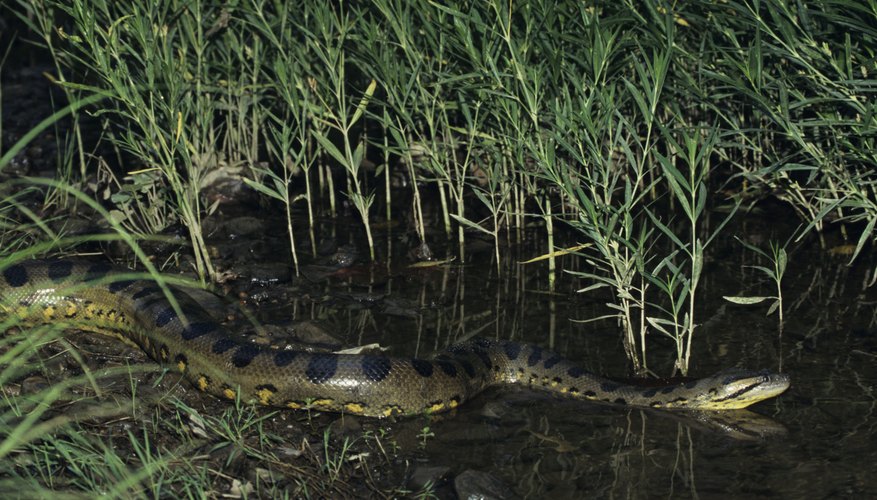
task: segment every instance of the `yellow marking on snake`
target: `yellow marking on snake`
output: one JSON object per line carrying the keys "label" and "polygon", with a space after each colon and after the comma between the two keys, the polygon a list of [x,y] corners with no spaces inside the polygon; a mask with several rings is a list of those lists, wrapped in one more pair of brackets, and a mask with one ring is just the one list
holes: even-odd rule
{"label": "yellow marking on snake", "polygon": [[274,392],[266,388],[263,388],[256,391],[256,395],[260,403],[264,405],[269,405]]}
{"label": "yellow marking on snake", "polygon": [[346,411],[356,414],[361,414],[365,412],[365,407],[358,403],[347,403],[344,407]]}
{"label": "yellow marking on snake", "polygon": [[[112,336],[157,355],[159,362],[173,363],[198,389],[226,399],[235,399],[238,390],[259,402],[294,409],[309,407],[324,411],[347,412],[376,417],[436,413],[453,409],[495,383],[521,384],[574,398],[616,401],[635,407],[671,406],[683,409],[712,410],[736,410],[781,393],[789,387],[788,375],[749,371],[727,371],[666,390],[619,384],[589,372],[537,346],[508,341],[474,339],[446,348],[439,362],[353,354],[319,354],[303,351],[279,350],[238,339],[185,293],[173,293],[187,321],[161,321],[172,306],[154,280],[135,280],[122,287],[112,287],[113,272],[108,274],[90,262],[38,261],[0,267],[0,314],[17,318],[24,326],[70,320],[72,327]],[[168,359],[171,352],[185,357],[174,361]],[[259,390],[266,385],[277,391]],[[153,346],[166,346],[157,353]]]}
{"label": "yellow marking on snake", "polygon": [[392,405],[394,406],[388,406],[383,409],[379,415],[381,416],[388,417],[395,415],[403,414],[402,409],[398,406]]}

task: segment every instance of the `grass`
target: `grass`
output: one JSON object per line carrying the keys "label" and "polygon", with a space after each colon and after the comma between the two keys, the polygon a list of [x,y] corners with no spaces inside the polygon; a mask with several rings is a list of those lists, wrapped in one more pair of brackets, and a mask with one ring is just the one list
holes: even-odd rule
{"label": "grass", "polygon": [[[63,324],[35,328],[5,317],[0,330],[13,330],[0,343],[0,484],[27,497],[66,496],[77,497],[98,495],[110,498],[202,498],[227,494],[262,497],[308,497],[349,496],[365,487],[377,493],[387,486],[376,485],[360,472],[375,466],[368,457],[374,455],[376,464],[386,466],[391,459],[377,434],[367,440],[330,436],[327,429],[320,440],[310,438],[324,423],[308,414],[289,415],[296,423],[254,404],[235,401],[233,406],[206,396],[207,409],[200,411],[172,395],[180,382],[153,364],[94,368],[96,356],[89,356],[88,342],[67,343],[62,336]],[[72,375],[62,364],[76,364],[83,375]],[[33,379],[45,379],[45,383],[27,384]]]}
{"label": "grass", "polygon": [[[278,425],[265,425],[274,416],[250,405],[238,404],[214,416],[201,414],[175,398],[157,406],[136,399],[118,404],[105,403],[89,413],[73,407],[73,419],[48,397],[36,394],[50,418],[40,422],[40,414],[18,421],[6,415],[2,418],[4,464],[0,470],[5,486],[37,496],[51,495],[51,491],[70,492],[114,498],[146,497],[151,498],[201,498],[241,492],[258,497],[348,495],[353,493],[347,481],[358,475],[348,457],[351,443],[345,437],[338,445],[327,434],[318,456],[311,450],[292,461],[277,455],[282,450],[296,450],[298,445],[288,437],[277,436]],[[72,378],[51,388],[52,393],[82,382],[82,378]],[[19,398],[6,397],[4,406],[18,404]],[[8,434],[6,426],[18,423]],[[22,434],[14,431],[24,428],[29,432]],[[355,449],[362,454],[362,443]]]}
{"label": "grass", "polygon": [[769,262],[770,266],[758,265],[752,265],[751,268],[757,271],[774,284],[775,288],[775,295],[769,296],[724,296],[724,299],[736,304],[749,305],[761,303],[766,300],[771,301],[766,314],[770,315],[776,312],[778,319],[778,335],[782,337],[785,322],[784,313],[783,289],[782,285],[789,259],[786,246],[774,241],[769,241],[769,252],[751,244],[738,239],[741,245]]}
{"label": "grass", "polygon": [[[378,198],[391,218],[396,197],[389,187],[391,175],[407,176],[417,236],[427,248],[431,237],[423,221],[424,190],[438,195],[446,234],[457,239],[457,257],[465,262],[465,229],[483,232],[493,238],[497,263],[504,247],[531,219],[546,225],[546,255],[553,255],[555,225],[565,222],[593,244],[585,254],[596,270],[582,276],[615,295],[611,308],[622,324],[624,345],[635,371],[647,372],[648,332],[668,334],[678,346],[675,368],[687,373],[694,335],[703,246],[723,228],[707,231],[703,211],[722,204],[749,205],[771,193],[791,204],[811,230],[822,230],[828,218],[856,227],[857,253],[871,240],[877,215],[873,171],[873,104],[867,99],[875,29],[862,20],[876,17],[871,7],[839,1],[791,5],[774,1],[734,1],[718,4],[617,4],[595,7],[573,2],[439,4],[388,0],[342,7],[307,1],[296,11],[288,3],[249,0],[231,6],[163,0],[145,6],[88,0],[66,4],[49,0],[20,1],[18,11],[57,63],[57,83],[71,95],[103,96],[96,113],[110,140],[122,153],[121,167],[130,173],[111,186],[118,216],[140,234],[155,232],[177,220],[188,228],[196,270],[204,280],[215,275],[203,238],[201,219],[212,211],[200,194],[207,174],[232,168],[270,202],[285,206],[291,258],[298,265],[292,204],[307,202],[312,254],[315,204],[327,197],[335,214],[335,176],[345,178],[341,190],[358,214],[373,260],[375,245],[371,227]],[[367,158],[381,162],[377,170],[363,168]],[[320,189],[312,189],[314,165]],[[552,277],[558,263],[549,258]],[[715,196],[722,189],[731,200]]]}
{"label": "grass", "polygon": [[[543,227],[549,291],[558,270],[569,270],[584,281],[581,291],[608,298],[606,317],[618,320],[624,350],[633,371],[645,374],[665,365],[686,374],[699,330],[705,247],[726,230],[725,223],[767,197],[778,198],[796,210],[807,233],[839,225],[854,244],[853,260],[873,243],[877,218],[874,81],[877,11],[873,4],[840,0],[798,3],[746,0],[711,3],[618,2],[602,5],[565,1],[438,3],[426,1],[381,0],[346,6],[249,0],[228,4],[158,0],[146,4],[89,0],[20,0],[11,8],[31,29],[27,37],[45,49],[54,66],[53,79],[70,101],[0,156],[0,172],[35,137],[64,117],[72,118],[67,172],[56,181],[30,180],[28,188],[57,192],[58,214],[84,207],[111,222],[115,235],[131,246],[179,222],[187,229],[195,271],[204,283],[218,277],[205,241],[202,221],[217,208],[204,196],[210,177],[239,177],[263,196],[266,210],[281,210],[287,226],[290,261],[298,269],[302,240],[296,236],[307,224],[310,254],[316,254],[315,221],[322,205],[335,217],[338,194],[352,206],[375,261],[375,217],[393,218],[405,202],[411,206],[413,236],[424,249],[448,239],[453,257],[467,263],[467,230],[489,235],[499,273],[502,254],[521,241],[524,226]],[[123,436],[144,472],[139,472],[70,422],[58,422],[56,440],[8,440],[8,446],[42,459],[21,479],[34,488],[49,487],[57,463],[80,460],[66,479],[83,490],[118,495],[169,488],[183,496],[206,494],[198,460],[175,461],[170,450],[153,446],[158,429],[173,428],[186,435],[185,424],[156,420]],[[4,257],[22,258],[82,242],[51,231],[41,212],[20,201],[22,182],[4,183],[0,208]],[[275,440],[240,408],[209,425],[216,442],[245,456],[266,458],[263,446]],[[776,296],[767,297],[782,316],[782,279],[788,259],[785,248],[775,246],[768,252],[751,248],[770,263],[758,268],[776,283]],[[96,122],[113,154],[96,159],[88,152],[106,150],[85,142],[82,126],[87,119]],[[576,264],[559,257],[558,226],[570,227],[580,245]],[[648,356],[657,336],[669,338],[675,348],[671,364]],[[343,442],[338,456],[313,453],[333,476],[340,473],[347,450]],[[107,207],[81,192],[101,174]],[[437,200],[441,223],[432,229],[425,220],[428,200]],[[11,419],[5,425],[41,430],[40,423]],[[296,219],[293,207],[306,203],[307,222]],[[717,223],[709,215],[716,208],[730,213]],[[255,435],[256,446],[239,438]],[[6,401],[4,411],[22,403]]]}

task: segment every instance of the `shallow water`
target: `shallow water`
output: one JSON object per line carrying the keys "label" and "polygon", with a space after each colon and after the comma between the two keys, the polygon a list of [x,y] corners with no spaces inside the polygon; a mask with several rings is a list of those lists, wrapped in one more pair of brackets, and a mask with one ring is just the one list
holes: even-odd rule
{"label": "shallow water", "polygon": [[[877,457],[877,422],[874,418],[877,345],[874,287],[866,287],[874,268],[874,259],[861,258],[850,268],[845,257],[832,257],[812,238],[792,247],[783,288],[785,319],[781,336],[777,315],[766,316],[769,303],[741,307],[722,300],[721,295],[770,295],[774,285],[747,266],[767,264],[730,237],[710,247],[699,299],[699,323],[690,375],[697,378],[728,367],[762,368],[790,373],[793,387],[783,395],[753,406],[775,435],[761,439],[741,439],[678,414],[596,405],[514,388],[497,388],[477,397],[452,414],[429,421],[414,419],[387,425],[398,437],[402,450],[416,454],[420,467],[450,467],[450,477],[468,470],[488,472],[523,497],[677,498],[768,497],[797,498],[856,497],[877,494],[873,472]],[[585,284],[570,275],[560,275],[554,293],[548,293],[546,264],[519,265],[515,262],[540,254],[538,241],[506,250],[510,256],[497,274],[490,249],[471,252],[468,262],[412,271],[403,265],[353,266],[326,279],[320,299],[263,308],[264,318],[294,317],[299,320],[319,319],[351,344],[379,343],[395,354],[424,356],[469,336],[522,340],[553,348],[594,372],[620,378],[630,376],[620,341],[620,330],[614,321],[583,323],[575,321],[608,314],[604,297],[575,294]],[[767,239],[786,239],[789,229],[750,220],[735,229],[766,248]],[[649,353],[650,367],[662,375],[669,375],[674,353],[671,343],[652,334]],[[402,436],[419,431],[427,423],[435,436],[409,444]],[[582,264],[582,259],[567,257],[560,263],[568,269]]]}

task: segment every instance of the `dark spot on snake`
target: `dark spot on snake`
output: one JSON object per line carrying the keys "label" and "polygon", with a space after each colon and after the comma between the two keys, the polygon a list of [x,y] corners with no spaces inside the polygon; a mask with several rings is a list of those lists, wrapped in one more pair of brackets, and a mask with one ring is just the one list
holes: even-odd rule
{"label": "dark spot on snake", "polygon": [[174,360],[178,365],[181,364],[184,366],[188,366],[188,361],[186,356],[182,354],[179,354],[175,356]]}
{"label": "dark spot on snake", "polygon": [[675,391],[677,387],[673,386],[669,386],[661,389],[661,393],[664,394],[669,394]]}
{"label": "dark spot on snake", "polygon": [[485,366],[486,368],[490,369],[493,363],[488,353],[481,349],[475,349],[473,351],[475,355],[479,357],[479,358]]}
{"label": "dark spot on snake", "polygon": [[684,384],[684,387],[691,389],[697,386],[698,382],[697,380],[693,380]]}
{"label": "dark spot on snake", "polygon": [[264,384],[262,385],[255,386],[258,391],[266,390],[273,393],[279,392],[278,391],[277,387],[271,384]]}
{"label": "dark spot on snake", "polygon": [[162,360],[166,360],[169,356],[169,349],[167,345],[166,344],[162,344],[159,349],[159,355]]}
{"label": "dark spot on snake", "polygon": [[250,344],[243,344],[234,353],[232,357],[232,362],[236,368],[243,368],[249,365],[258,354],[259,354],[260,350],[258,346]]}
{"label": "dark spot on snake", "polygon": [[596,397],[596,393],[595,392],[591,390],[588,390],[583,393],[583,395],[587,397]]}
{"label": "dark spot on snake", "polygon": [[229,338],[220,338],[214,343],[211,349],[214,354],[222,354],[239,344],[233,339]]}
{"label": "dark spot on snake", "polygon": [[3,272],[4,278],[9,285],[16,288],[25,285],[28,281],[28,276],[26,268],[22,265],[17,264],[7,268]]}
{"label": "dark spot on snake", "polygon": [[614,402],[615,404],[624,405],[626,404],[626,400],[623,398],[618,398],[614,400]]}
{"label": "dark spot on snake", "polygon": [[136,301],[161,291],[161,288],[157,286],[147,286],[142,288],[131,296],[132,300]]}
{"label": "dark spot on snake", "polygon": [[601,385],[601,389],[605,392],[613,392],[618,389],[621,385],[610,382],[603,382]]}
{"label": "dark spot on snake", "polygon": [[138,280],[129,279],[131,280],[119,280],[111,282],[108,286],[108,290],[112,293],[115,294],[126,289],[135,283]]}
{"label": "dark spot on snake", "polygon": [[291,350],[283,350],[275,353],[273,359],[275,366],[280,367],[284,367],[289,365],[297,356],[299,352]]}
{"label": "dark spot on snake", "polygon": [[433,365],[431,362],[419,359],[412,359],[411,362],[412,366],[417,373],[421,376],[427,378],[432,376],[433,370]]}
{"label": "dark spot on snake", "polygon": [[445,359],[453,361],[460,361],[465,359],[469,359],[473,353],[475,348],[469,345],[459,346],[452,350],[448,350],[451,354],[450,356],[444,355],[437,357],[437,359]]}
{"label": "dark spot on snake", "polygon": [[69,261],[55,260],[48,263],[48,275],[51,280],[56,283],[67,278],[71,275],[73,267],[73,263]]}
{"label": "dark spot on snake", "polygon": [[563,360],[563,357],[559,355],[555,354],[555,355],[548,359],[544,362],[544,366],[546,369],[550,369],[558,363]]}
{"label": "dark spot on snake", "polygon": [[196,322],[198,323],[193,323],[186,327],[182,332],[182,339],[189,341],[210,333],[216,330],[216,324],[209,322]]}
{"label": "dark spot on snake", "polygon": [[87,270],[85,276],[85,281],[94,281],[102,278],[108,274],[113,268],[108,264],[103,262],[92,264]]}
{"label": "dark spot on snake", "polygon": [[456,366],[451,362],[444,360],[437,360],[435,363],[439,366],[446,375],[450,377],[456,377],[457,373]]}
{"label": "dark spot on snake", "polygon": [[305,372],[308,379],[313,383],[318,384],[323,383],[331,379],[335,374],[337,370],[338,356],[331,354],[312,354]]}
{"label": "dark spot on snake", "polygon": [[150,311],[155,305],[164,306],[168,303],[166,298],[162,295],[156,295],[149,298],[143,303],[138,305],[138,308],[143,311]]}
{"label": "dark spot on snake", "polygon": [[586,372],[583,368],[576,366],[572,366],[567,370],[567,374],[571,377],[576,378],[583,376]]}
{"label": "dark spot on snake", "polygon": [[466,372],[469,377],[475,377],[476,373],[476,372],[473,366],[468,360],[462,359],[458,361],[460,362],[459,363],[463,368]]}
{"label": "dark spot on snake", "polygon": [[556,384],[558,384],[558,385],[562,383],[562,379],[559,377],[555,377],[551,380]]}
{"label": "dark spot on snake", "polygon": [[176,311],[172,307],[168,307],[157,314],[155,320],[155,325],[160,328],[163,327],[178,317]]}
{"label": "dark spot on snake", "polygon": [[519,356],[521,349],[521,345],[516,342],[507,342],[504,346],[504,351],[509,360],[515,360]]}
{"label": "dark spot on snake", "polygon": [[650,388],[643,391],[642,394],[645,397],[649,397],[647,398],[654,397],[657,393],[659,389],[659,388]]}
{"label": "dark spot on snake", "polygon": [[534,346],[530,355],[527,361],[528,366],[532,367],[537,364],[540,360],[544,351],[539,347]]}
{"label": "dark spot on snake", "polygon": [[491,347],[491,341],[485,338],[477,338],[473,341],[473,345],[480,348],[485,349]]}
{"label": "dark spot on snake", "polygon": [[377,382],[384,380],[389,374],[391,370],[391,364],[389,359],[383,356],[364,355],[361,364],[363,372],[368,379],[372,381]]}

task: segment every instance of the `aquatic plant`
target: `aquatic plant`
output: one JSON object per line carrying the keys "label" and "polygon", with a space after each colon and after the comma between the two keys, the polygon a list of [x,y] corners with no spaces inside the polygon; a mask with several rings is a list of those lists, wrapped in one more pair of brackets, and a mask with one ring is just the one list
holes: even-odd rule
{"label": "aquatic plant", "polygon": [[686,373],[690,361],[704,248],[725,226],[711,224],[707,213],[723,204],[731,215],[769,195],[785,201],[798,212],[808,230],[821,230],[828,219],[857,228],[855,257],[872,238],[877,220],[873,151],[874,105],[867,97],[877,16],[870,6],[841,1],[792,5],[772,0],[665,6],[656,3],[591,5],[573,2],[450,2],[379,0],[366,4],[336,5],[249,0],[227,5],[161,0],[145,5],[95,1],[19,0],[20,11],[56,62],[56,81],[73,96],[92,93],[106,98],[94,111],[120,155],[117,167],[128,172],[108,188],[130,230],[153,232],[177,219],[187,227],[197,270],[206,279],[214,274],[200,224],[213,208],[202,196],[205,178],[220,172],[245,178],[249,185],[285,208],[292,261],[297,261],[292,203],[306,201],[313,252],[314,203],[327,198],[334,216],[336,192],[344,193],[357,214],[374,260],[373,205],[383,203],[387,219],[394,214],[393,177],[410,192],[415,234],[425,248],[438,236],[424,222],[424,197],[437,197],[442,230],[457,243],[456,256],[465,263],[467,229],[485,233],[493,240],[497,270],[506,245],[522,239],[522,227],[536,223],[544,229],[551,290],[556,269],[575,268],[556,253],[558,226],[570,226],[587,246],[579,253],[592,267],[576,275],[588,281],[581,290],[610,292],[610,316],[621,322],[624,348],[635,371],[646,372],[649,331],[671,336],[677,348],[674,367]]}

